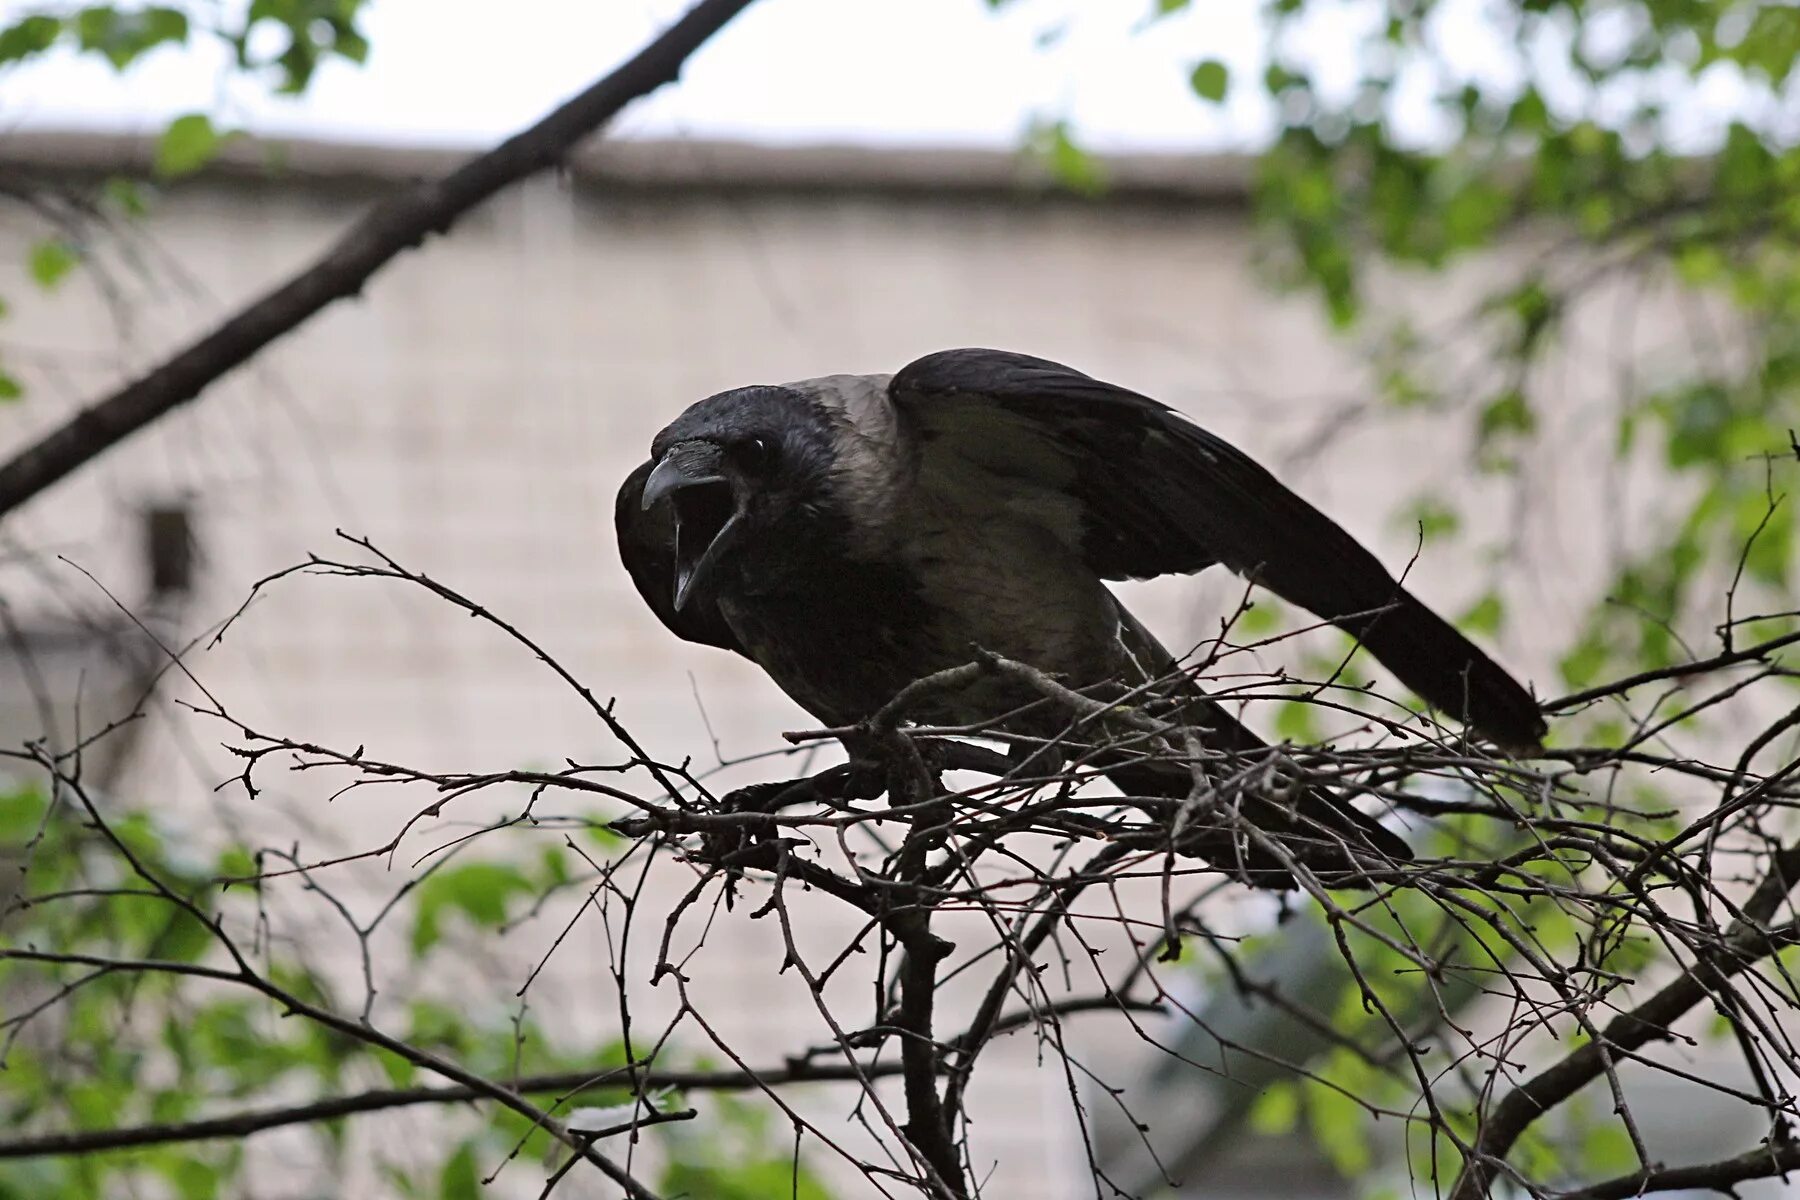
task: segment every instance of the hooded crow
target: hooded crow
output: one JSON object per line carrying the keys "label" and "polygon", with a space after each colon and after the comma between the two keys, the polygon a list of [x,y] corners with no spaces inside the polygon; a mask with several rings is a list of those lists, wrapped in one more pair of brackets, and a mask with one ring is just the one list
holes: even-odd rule
{"label": "hooded crow", "polygon": [[[1425,701],[1512,753],[1535,749],[1545,729],[1538,704],[1522,685],[1404,588],[1365,547],[1237,449],[1154,400],[1047,360],[981,348],[932,353],[889,375],[845,375],[727,391],[697,402],[654,437],[650,458],[623,482],[614,513],[622,560],[646,603],[677,636],[745,655],[816,719],[837,728],[865,722],[911,682],[987,652],[1031,665],[1076,687],[1157,686],[1207,750],[1252,754],[1266,745],[1180,672],[1176,663],[1104,583],[1225,567],[1345,630]],[[1302,788],[1297,796],[1251,795],[1240,811],[1298,856],[1343,862],[1344,844],[1399,861],[1409,857],[1405,841],[1323,788]],[[993,672],[960,689],[935,692],[909,715],[923,723],[964,726],[998,720],[1007,732],[1054,738],[1069,724],[1013,676]],[[1267,849],[1220,825],[1188,835],[1182,847],[1263,886],[1291,886],[1292,876]],[[1114,753],[1107,776],[1129,794],[1185,798],[1193,787],[1190,769]]]}

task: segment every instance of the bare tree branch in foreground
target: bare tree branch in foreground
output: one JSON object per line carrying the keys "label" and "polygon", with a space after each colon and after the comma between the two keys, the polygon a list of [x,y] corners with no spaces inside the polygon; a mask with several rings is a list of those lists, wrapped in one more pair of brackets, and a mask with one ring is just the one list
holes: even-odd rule
{"label": "bare tree branch in foreground", "polygon": [[[1797,989],[1783,952],[1800,943],[1793,889],[1800,881],[1800,762],[1789,751],[1800,713],[1745,705],[1788,676],[1792,635],[1593,689],[1554,706],[1607,705],[1627,721],[1624,734],[1524,763],[1500,758],[1367,689],[1306,685],[1251,669],[1228,624],[1188,664],[1223,701],[1303,703],[1348,726],[1337,743],[1216,753],[1163,722],[1153,695],[1101,702],[1023,665],[989,657],[915,684],[863,728],[792,735],[803,746],[853,734],[881,758],[720,796],[693,764],[656,761],[626,729],[626,718],[502,616],[354,538],[354,557],[311,560],[258,584],[257,594],[307,576],[377,580],[419,591],[516,642],[577,695],[625,757],[558,767],[442,770],[259,729],[203,691],[196,712],[220,726],[240,764],[227,792],[260,799],[281,776],[332,779],[335,798],[419,793],[392,836],[339,855],[266,848],[253,872],[184,889],[145,859],[81,782],[78,751],[11,751],[79,812],[130,881],[135,904],[169,908],[204,929],[204,949],[187,957],[8,941],[0,954],[38,998],[0,1021],[0,1035],[18,1039],[100,977],[159,980],[166,989],[230,989],[448,1082],[365,1089],[281,1104],[221,1100],[202,1118],[82,1128],[66,1120],[0,1138],[0,1158],[87,1154],[307,1126],[377,1110],[462,1103],[511,1113],[564,1148],[539,1193],[549,1196],[572,1170],[596,1170],[628,1196],[655,1196],[653,1143],[708,1116],[706,1094],[736,1090],[779,1113],[793,1131],[796,1190],[803,1151],[834,1161],[872,1195],[960,1200],[993,1193],[967,1098],[986,1058],[1007,1035],[1028,1035],[1071,1099],[1099,1194],[1114,1184],[1091,1142],[1093,1106],[1118,1106],[1135,1121],[1132,1069],[1083,1047],[1068,1018],[1117,1023],[1146,1046],[1175,1055],[1170,1022],[1200,1019],[1188,998],[1195,954],[1216,965],[1210,980],[1282,1011],[1329,1050],[1288,1060],[1281,1046],[1221,1042],[1222,1053],[1278,1063],[1296,1086],[1402,1130],[1415,1187],[1472,1200],[1507,1184],[1537,1197],[1596,1200],[1775,1177],[1796,1167]],[[509,928],[567,894],[566,921],[516,995],[525,995],[577,925],[602,926],[619,1042],[611,1064],[549,1073],[487,1070],[393,1031],[374,999],[394,970],[373,947],[379,926],[420,880],[471,844],[504,845],[508,836],[557,834],[583,871],[546,886]],[[1241,887],[1234,863],[1190,858],[1191,845],[1220,846],[1219,831],[1279,857],[1302,884],[1292,919],[1321,923],[1346,968],[1350,992],[1323,1006],[1269,988],[1215,903]],[[1245,798],[1296,787],[1331,788],[1392,815],[1420,851],[1414,862],[1391,863],[1316,831],[1362,864],[1356,879],[1320,878],[1302,841],[1272,839],[1238,814]],[[769,921],[780,936],[768,977],[790,980],[820,1037],[774,1063],[727,1032],[741,1000],[700,982],[710,944],[748,921]],[[284,886],[335,908],[366,981],[363,1005],[306,994],[263,964],[250,940],[266,900]],[[1726,1097],[1769,1132],[1764,1145],[1707,1164],[1665,1165],[1633,1107],[1645,1071]],[[907,709],[937,686],[994,670],[1031,682],[1064,731],[1046,742],[1007,741],[988,729],[908,726]],[[393,860],[421,829],[487,795],[507,813],[432,849],[374,916],[357,916],[333,883],[361,860]],[[1637,1159],[1632,1170],[1584,1170],[1575,1156],[1525,1151],[1578,1096],[1591,1095]],[[1088,766],[1103,746],[1191,772],[1188,799],[1121,795]],[[1677,1050],[1699,1043],[1685,1018],[1713,1014],[1740,1072],[1697,1071]],[[92,890],[26,891],[0,921],[83,902]],[[570,1101],[587,1094],[620,1101],[598,1130],[572,1127]],[[797,1089],[829,1087],[849,1119],[819,1120]],[[598,830],[616,847],[594,858],[570,834]],[[1669,688],[1650,702],[1625,702],[1653,682]],[[724,1061],[695,1066],[694,1049]]]}

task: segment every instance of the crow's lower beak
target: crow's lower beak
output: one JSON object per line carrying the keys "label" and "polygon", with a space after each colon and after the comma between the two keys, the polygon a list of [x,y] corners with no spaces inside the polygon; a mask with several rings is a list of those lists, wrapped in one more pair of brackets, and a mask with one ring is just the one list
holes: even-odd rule
{"label": "crow's lower beak", "polygon": [[641,505],[647,509],[666,499],[671,503],[676,531],[676,568],[674,582],[674,607],[680,611],[698,586],[711,571],[740,528],[744,507],[731,480],[722,472],[723,452],[716,444],[699,440],[682,442],[670,447],[645,480]]}

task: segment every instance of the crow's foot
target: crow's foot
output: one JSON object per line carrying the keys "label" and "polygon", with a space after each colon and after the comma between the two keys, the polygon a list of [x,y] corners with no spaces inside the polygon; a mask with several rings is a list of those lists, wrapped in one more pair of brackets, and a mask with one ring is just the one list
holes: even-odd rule
{"label": "crow's foot", "polygon": [[[811,804],[839,807],[847,801],[873,799],[885,790],[885,770],[874,764],[854,760],[805,777],[752,784],[724,794],[716,815],[753,814],[772,814],[796,805]],[[702,856],[710,862],[721,862],[752,843],[777,836],[774,826],[759,822],[729,822],[706,833],[702,840]]]}

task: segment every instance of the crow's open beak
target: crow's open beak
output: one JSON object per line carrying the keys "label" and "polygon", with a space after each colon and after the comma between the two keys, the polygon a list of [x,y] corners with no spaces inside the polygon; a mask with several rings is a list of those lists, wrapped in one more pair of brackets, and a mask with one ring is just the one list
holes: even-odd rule
{"label": "crow's open beak", "polygon": [[693,439],[671,445],[646,479],[641,504],[647,509],[666,499],[672,504],[676,533],[676,569],[674,583],[674,606],[679,612],[698,585],[708,576],[741,527],[745,508],[731,480],[723,472],[723,450],[715,443]]}

